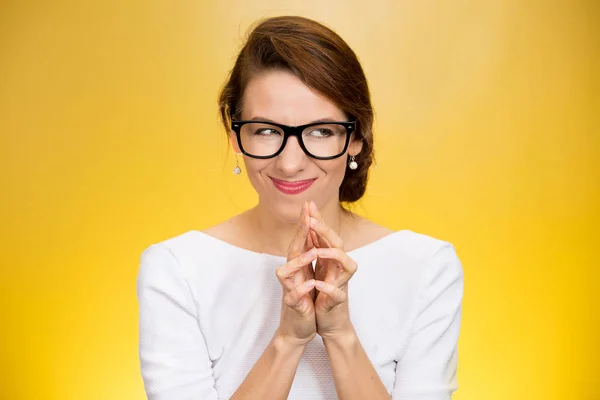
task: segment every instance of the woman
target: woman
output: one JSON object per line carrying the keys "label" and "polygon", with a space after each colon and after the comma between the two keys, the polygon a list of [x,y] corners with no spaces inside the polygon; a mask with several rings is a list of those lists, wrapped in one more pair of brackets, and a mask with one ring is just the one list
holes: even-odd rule
{"label": "woman", "polygon": [[393,231],[357,216],[340,205],[357,201],[365,193],[368,171],[373,159],[372,110],[366,78],[354,53],[336,33],[316,22],[302,17],[280,17],[264,20],[251,32],[219,97],[222,119],[236,154],[242,154],[248,177],[260,197],[257,206],[205,231],[191,231],[148,247],[142,255],[137,285],[140,308],[140,365],[149,400],[218,399],[401,399],[448,400],[457,387],[457,350],[463,290],[463,269],[451,243],[406,230]]}

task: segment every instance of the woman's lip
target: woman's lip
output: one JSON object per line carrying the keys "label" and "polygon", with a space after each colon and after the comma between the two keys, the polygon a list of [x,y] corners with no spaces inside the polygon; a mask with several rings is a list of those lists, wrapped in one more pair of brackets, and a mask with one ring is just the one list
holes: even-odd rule
{"label": "woman's lip", "polygon": [[289,194],[291,195],[300,193],[308,189],[314,182],[317,178],[307,180],[291,181],[279,180],[275,178],[271,177],[275,187],[280,191],[285,194]]}

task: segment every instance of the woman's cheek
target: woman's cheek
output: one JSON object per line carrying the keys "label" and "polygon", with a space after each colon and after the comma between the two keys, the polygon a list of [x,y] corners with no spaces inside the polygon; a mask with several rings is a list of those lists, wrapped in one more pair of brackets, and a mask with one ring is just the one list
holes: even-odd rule
{"label": "woman's cheek", "polygon": [[258,172],[251,172],[250,170],[248,175],[252,185],[256,191],[260,194],[265,193],[268,189],[267,184],[268,182],[266,181],[267,177],[262,175]]}

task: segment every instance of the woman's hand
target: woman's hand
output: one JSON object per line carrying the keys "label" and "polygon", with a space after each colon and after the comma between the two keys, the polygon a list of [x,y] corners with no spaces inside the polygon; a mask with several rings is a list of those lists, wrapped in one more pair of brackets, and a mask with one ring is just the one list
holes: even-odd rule
{"label": "woman's hand", "polygon": [[342,336],[352,333],[354,329],[349,317],[348,296],[348,282],[357,269],[357,263],[348,256],[343,250],[343,241],[335,232],[325,224],[314,202],[310,202],[310,229],[311,241],[317,248],[318,255],[315,272],[316,281],[315,286],[319,292],[316,298],[314,306],[316,315],[317,331],[324,339]]}
{"label": "woman's hand", "polygon": [[276,274],[283,288],[283,294],[280,325],[276,333],[288,343],[301,346],[306,344],[312,340],[316,334],[316,322],[313,291],[315,283],[312,262],[317,258],[317,249],[315,249],[309,234],[310,228],[308,203],[304,203],[296,234],[290,245],[287,258],[287,263],[277,268]]}

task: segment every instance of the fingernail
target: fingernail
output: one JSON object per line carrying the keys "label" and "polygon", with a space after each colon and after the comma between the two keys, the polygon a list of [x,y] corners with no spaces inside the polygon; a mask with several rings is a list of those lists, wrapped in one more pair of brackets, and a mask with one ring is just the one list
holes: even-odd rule
{"label": "fingernail", "polygon": [[317,225],[319,224],[319,221],[316,219],[312,217],[310,217],[310,222],[311,224],[316,226]]}
{"label": "fingernail", "polygon": [[314,285],[319,289],[323,289],[324,287],[324,282],[320,281],[315,281]]}
{"label": "fingernail", "polygon": [[308,281],[307,281],[304,283],[305,287],[313,287],[311,286],[315,285],[315,281],[316,280],[312,279]]}
{"label": "fingernail", "polygon": [[317,252],[316,248],[313,248],[306,253],[306,257],[307,259],[311,259],[315,257],[317,253]]}

